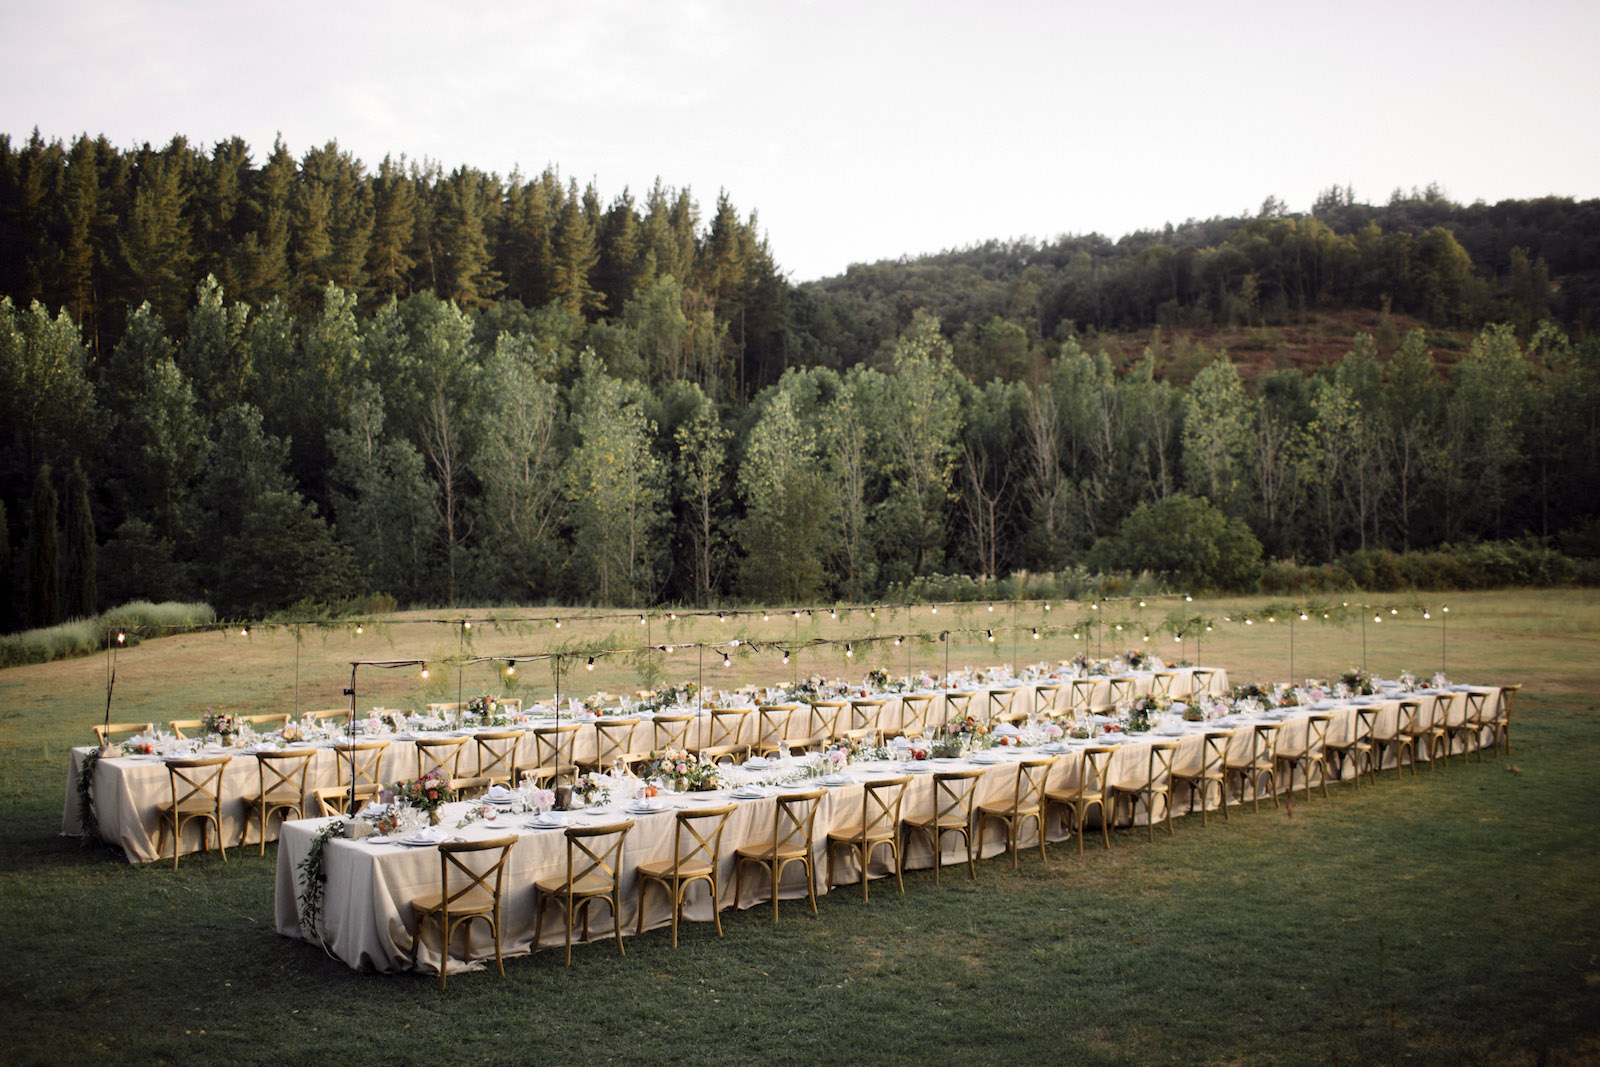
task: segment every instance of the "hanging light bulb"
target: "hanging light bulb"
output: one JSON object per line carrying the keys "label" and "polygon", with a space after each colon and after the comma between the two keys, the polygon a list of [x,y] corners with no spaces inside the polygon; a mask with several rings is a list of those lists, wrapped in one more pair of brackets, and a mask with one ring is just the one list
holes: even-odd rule
{"label": "hanging light bulb", "polygon": [[901,646],[902,640],[899,636],[895,637],[893,642],[896,647]]}
{"label": "hanging light bulb", "polygon": [[357,625],[355,632],[357,635],[361,635],[364,631],[364,627],[361,625]]}
{"label": "hanging light bulb", "polygon": [[1429,611],[1425,609],[1423,615],[1425,620],[1431,619],[1431,615]]}
{"label": "hanging light bulb", "polygon": [[423,667],[421,671],[421,678],[425,680],[429,677],[429,671],[427,667]]}
{"label": "hanging light bulb", "polygon": [[937,605],[933,605],[931,608],[931,614],[937,614]]}
{"label": "hanging light bulb", "polygon": [[555,622],[555,628],[562,628],[562,622],[559,618]]}
{"label": "hanging light bulb", "polygon": [[1047,612],[1052,611],[1052,607],[1047,601],[1044,605],[1043,610]]}
{"label": "hanging light bulb", "polygon": [[1301,621],[1308,621],[1309,616],[1303,611],[1299,615]]}
{"label": "hanging light bulb", "polygon": [[876,619],[876,610],[874,606],[869,612],[869,617]]}
{"label": "hanging light bulb", "polygon": [[590,671],[594,670],[595,664],[594,657],[592,656],[587,658],[586,669]]}
{"label": "hanging light bulb", "polygon": [[506,674],[509,676],[514,676],[516,668],[515,667],[515,660],[508,660],[507,663]]}
{"label": "hanging light bulb", "polygon": [[1150,637],[1148,633],[1144,635],[1143,640],[1146,644],[1150,641]]}
{"label": "hanging light bulb", "polygon": [[1187,594],[1185,596],[1185,602],[1192,602],[1192,596]]}
{"label": "hanging light bulb", "polygon": [[988,609],[987,610],[992,613],[994,609],[994,605],[992,603],[988,605]]}
{"label": "hanging light bulb", "polygon": [[986,631],[988,641],[992,643],[996,640],[993,629]]}
{"label": "hanging light bulb", "polygon": [[1207,632],[1212,632],[1212,626],[1209,624],[1207,624],[1206,629]]}
{"label": "hanging light bulb", "polygon": [[728,655],[725,651],[724,656],[724,660],[722,666],[725,668],[732,666]]}
{"label": "hanging light bulb", "polygon": [[782,663],[786,665],[790,662],[790,655],[788,650],[784,650],[782,658]]}
{"label": "hanging light bulb", "polygon": [[642,613],[639,617],[639,621],[638,624],[642,625],[646,624],[646,617]]}
{"label": "hanging light bulb", "polygon": [[[463,620],[462,626],[464,630],[471,630],[471,624],[470,620]],[[557,624],[559,627],[559,620]]]}
{"label": "hanging light bulb", "polygon": [[1121,632],[1123,628],[1122,623],[1118,623],[1114,626],[1116,631]]}
{"label": "hanging light bulb", "polygon": [[1450,609],[1449,610],[1448,606],[1443,606],[1442,609],[1441,609],[1443,613],[1448,613]]}
{"label": "hanging light bulb", "polygon": [[802,613],[799,610],[794,610],[792,613],[793,618],[798,619]]}
{"label": "hanging light bulb", "polygon": [[1397,609],[1392,607],[1391,606],[1390,612],[1391,616],[1398,614]]}
{"label": "hanging light bulb", "polygon": [[1174,633],[1173,639],[1175,643],[1180,643],[1182,640],[1182,633]]}
{"label": "hanging light bulb", "polygon": [[1245,624],[1248,626],[1253,625],[1253,620],[1249,618],[1245,618]]}
{"label": "hanging light bulb", "polygon": [[[770,615],[764,612],[762,617],[764,621],[770,621]],[[798,612],[796,612],[794,617],[798,618]]]}
{"label": "hanging light bulb", "polygon": [[726,616],[719,613],[718,619],[719,623],[726,623]]}
{"label": "hanging light bulb", "polygon": [[249,626],[241,627],[240,634],[242,636],[248,636],[250,631]]}
{"label": "hanging light bulb", "polygon": [[671,655],[674,651],[674,646],[669,645],[664,646],[663,651]]}
{"label": "hanging light bulb", "polygon": [[1374,613],[1374,623],[1381,623],[1382,618],[1381,613]]}
{"label": "hanging light bulb", "polygon": [[118,631],[116,635],[116,640],[119,645],[125,643],[126,637],[125,631]]}
{"label": "hanging light bulb", "polygon": [[675,612],[669,612],[669,620],[676,620],[677,617]]}
{"label": "hanging light bulb", "polygon": [[846,651],[846,657],[853,657],[853,646],[847,642]]}
{"label": "hanging light bulb", "polygon": [[1139,603],[1139,608],[1145,608],[1146,604],[1145,600],[1141,599]]}
{"label": "hanging light bulb", "polygon": [[1040,636],[1037,627],[1033,627],[1032,630],[1032,636],[1034,640],[1039,640]]}

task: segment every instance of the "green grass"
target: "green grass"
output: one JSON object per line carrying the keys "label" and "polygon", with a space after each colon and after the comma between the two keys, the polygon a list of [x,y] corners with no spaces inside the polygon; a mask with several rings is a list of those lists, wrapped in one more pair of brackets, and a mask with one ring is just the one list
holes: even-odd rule
{"label": "green grass", "polygon": [[[1600,785],[1595,778],[1600,595],[1502,592],[1452,600],[1452,675],[1483,681],[1523,681],[1512,755],[1384,781],[1202,825],[1187,817],[1148,845],[1142,831],[1114,834],[1113,850],[1052,848],[1048,868],[1028,854],[1015,874],[1004,859],[981,863],[975,885],[953,867],[937,887],[929,871],[909,874],[904,897],[879,882],[869,905],[848,891],[821,898],[819,918],[788,901],[775,928],[766,909],[724,914],[725,940],[692,923],[675,951],[665,930],[628,940],[625,959],[604,942],[578,948],[570,972],[555,951],[508,961],[505,981],[490,972],[462,976],[441,996],[434,976],[361,974],[272,929],[274,851],[186,858],[181,867],[130,867],[108,850],[57,837],[68,747],[103,710],[104,663],[88,659],[0,673],[0,894],[8,919],[0,1002],[6,1006],[5,1062],[527,1062],[577,1059],[680,1063],[1146,1063],[1578,1063],[1600,1058]],[[269,708],[284,700],[283,644],[228,642],[210,636],[149,642],[118,660],[130,683],[124,717],[176,717],[197,704]],[[1229,666],[1237,680],[1280,675],[1279,640],[1254,629],[1208,641],[1205,660]],[[1309,663],[1300,673],[1328,673],[1360,653],[1351,631],[1328,631],[1310,642],[1334,667]],[[1419,669],[1438,634],[1393,628],[1382,651]],[[331,637],[301,675],[335,678],[346,648]]]}

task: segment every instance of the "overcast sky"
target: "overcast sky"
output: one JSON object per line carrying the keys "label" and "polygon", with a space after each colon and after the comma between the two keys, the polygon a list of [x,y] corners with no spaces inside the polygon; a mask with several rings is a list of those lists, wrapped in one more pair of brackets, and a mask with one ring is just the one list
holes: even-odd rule
{"label": "overcast sky", "polygon": [[640,196],[655,179],[692,190],[707,218],[723,188],[743,215],[755,208],[779,265],[795,282],[840,273],[850,264],[1000,239],[1098,231],[1113,237],[1172,221],[1255,211],[1269,194],[1302,211],[1330,184],[1350,184],[1364,201],[1435,181],[1458,202],[1553,195],[1599,196],[1600,1],[1295,3],[789,0],[587,0],[451,3],[416,0],[277,0],[273,3],[0,0],[0,130],[22,140],[35,125],[47,139],[102,133],[121,148],[183,135],[204,146],[237,134],[261,162],[279,133],[295,155],[334,139],[373,169],[386,154],[506,173],[555,167],[611,200],[627,186]]}

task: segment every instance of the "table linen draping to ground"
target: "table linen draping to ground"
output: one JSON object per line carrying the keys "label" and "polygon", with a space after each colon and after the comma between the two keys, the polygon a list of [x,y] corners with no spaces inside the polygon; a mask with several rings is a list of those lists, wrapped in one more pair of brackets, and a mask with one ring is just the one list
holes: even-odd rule
{"label": "table linen draping to ground", "polygon": [[[436,940],[419,947],[409,900],[439,885],[440,870],[437,850],[335,838],[322,852],[327,887],[318,932],[324,948],[353,967],[390,971],[413,968],[438,971]],[[445,807],[443,825],[462,840],[518,833],[509,866],[504,906],[503,951],[510,956],[533,951],[535,880],[564,871],[564,836],[559,829],[532,828],[521,815],[455,827],[468,804]],[[1222,727],[1235,729],[1229,754],[1247,754],[1252,724],[1279,723],[1279,746],[1290,750],[1303,744],[1311,714],[1330,714],[1328,741],[1333,745],[1350,738],[1356,727],[1356,708],[1379,707],[1376,733],[1392,731],[1401,702],[1413,695],[1390,693],[1248,715],[1232,714]],[[630,815],[621,804],[573,813],[573,817],[593,823],[629,818],[636,819],[624,856],[622,924],[625,935],[635,931],[640,904],[637,864],[670,857],[674,812],[681,807],[732,800],[730,793],[671,794],[666,812]],[[720,871],[721,907],[769,906],[769,884],[763,876],[746,877],[742,895],[735,899],[735,847],[770,837],[775,798],[769,797],[739,801],[727,824]],[[903,774],[904,763],[852,764],[849,783],[827,789],[817,819],[814,851],[817,893],[826,893],[826,841],[829,828],[860,820],[862,781]],[[1113,784],[1142,776],[1151,742],[1176,740],[1180,747],[1174,763],[1179,770],[1199,762],[1205,730],[1219,728],[1216,722],[1174,724],[1118,742],[1108,773]],[[325,819],[287,822],[278,855],[275,915],[280,934],[303,937],[299,919],[300,863]],[[1009,795],[1015,780],[1015,761],[1043,750],[990,750],[977,754],[980,761],[926,761],[929,771],[982,766],[976,803]],[[1457,687],[1435,695],[1447,721],[1461,723],[1468,691],[1483,694],[1492,718],[1500,690],[1493,687]],[[1101,740],[1062,742],[1049,782],[1051,789],[1074,784],[1084,748]],[[932,773],[913,774],[905,795],[903,814],[929,810],[932,804]],[[797,863],[788,869],[780,888],[785,908],[805,907],[806,883]],[[671,922],[666,896],[653,888],[647,897],[643,927],[653,929]],[[929,868],[933,857],[924,842],[908,838],[905,859],[907,869]],[[1005,842],[998,824],[985,826],[978,851],[986,858],[1004,852]],[[554,908],[545,925],[543,946],[561,945],[565,931]],[[710,919],[710,906],[703,889],[696,890],[686,914],[688,919]],[[1071,836],[1064,818],[1058,812],[1045,828],[1047,843]],[[945,841],[945,863],[965,861],[965,851],[958,836]],[[1132,813],[1135,825],[1166,817],[1164,804]],[[1184,814],[1190,801],[1186,788],[1178,785],[1170,798],[1175,814]],[[463,963],[459,940],[448,963],[452,971],[482,965]],[[854,862],[841,859],[841,883],[856,882]],[[603,918],[591,931],[593,940],[611,936],[610,922]],[[890,873],[881,851],[870,868],[874,877]],[[487,940],[474,934],[472,954],[493,953]],[[1038,846],[1030,825],[1021,836],[1019,847]],[[948,870],[950,877],[966,877],[960,866]]]}
{"label": "table linen draping to ground", "polygon": [[[169,799],[169,777],[164,763],[157,756],[100,758],[93,774],[92,793],[100,838],[121,848],[131,863],[158,860],[159,804]],[[231,848],[239,839],[246,812],[242,797],[257,790],[257,762],[248,748],[206,750],[202,755],[233,754],[223,778],[222,838]],[[970,712],[983,720],[989,690],[1018,688],[1013,707],[1027,712],[1036,709],[1039,685],[1071,685],[1067,679],[1045,677],[1030,681],[921,690],[939,696],[930,712],[930,732],[949,715],[947,695],[971,695]],[[380,781],[387,783],[416,776],[415,739],[422,737],[447,737],[449,732],[361,736],[356,740],[390,739],[380,770]],[[288,745],[291,749],[315,748],[316,753],[306,778],[306,814],[316,811],[312,793],[317,789],[339,785],[336,742]],[[86,747],[72,749],[63,806],[62,834],[81,834],[78,782],[82,762],[93,749]],[[580,721],[575,752],[580,761],[592,757],[596,750],[595,718],[561,717],[563,722]],[[880,724],[888,734],[899,730],[902,723],[901,697],[910,694],[882,693],[873,696],[885,700]],[[690,735],[691,747],[709,742],[710,713],[702,708],[697,714]],[[1173,668],[1172,695],[1180,698],[1191,693],[1193,668]],[[462,750],[459,776],[468,778],[478,771],[478,752],[470,738]],[[1117,676],[1142,694],[1150,691],[1154,674],[1150,670]],[[738,741],[753,744],[757,739],[758,717],[752,711],[740,725]],[[1095,675],[1095,703],[1106,703],[1111,697],[1112,677]],[[518,747],[518,764],[531,767],[534,757],[532,736],[524,736]],[[647,714],[639,727],[639,747],[650,749],[651,723]],[[1210,681],[1211,692],[1224,691],[1227,684],[1226,673],[1218,669]],[[790,717],[803,725],[810,711],[806,702],[789,700],[799,705]],[[180,846],[186,851],[198,847],[198,830],[190,829]],[[553,717],[531,720],[520,729],[557,722]],[[1056,696],[1057,706],[1067,707],[1067,689]],[[276,839],[277,823],[268,824],[268,840]],[[252,824],[250,842],[255,843],[257,830]]]}

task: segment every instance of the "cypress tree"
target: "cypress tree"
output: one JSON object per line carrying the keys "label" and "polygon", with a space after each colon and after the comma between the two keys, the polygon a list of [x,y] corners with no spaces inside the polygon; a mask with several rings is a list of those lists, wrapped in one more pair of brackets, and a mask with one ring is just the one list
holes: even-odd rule
{"label": "cypress tree", "polygon": [[66,553],[63,595],[65,615],[70,618],[89,618],[97,613],[97,543],[89,496],[88,483],[80,463],[75,461],[67,482],[65,523]]}
{"label": "cypress tree", "polygon": [[58,498],[51,482],[51,467],[46,464],[41,467],[35,480],[29,526],[27,599],[26,625],[33,627],[51,626],[60,621],[59,550],[57,527]]}
{"label": "cypress tree", "polygon": [[0,633],[7,633],[12,630],[14,617],[13,606],[16,584],[13,580],[11,547],[9,536],[9,529],[4,501],[0,498],[0,580],[3,580],[3,590],[0,590]]}

